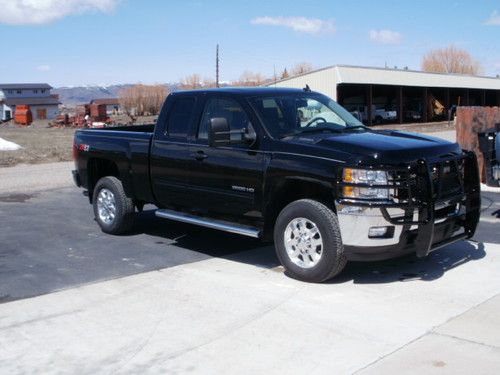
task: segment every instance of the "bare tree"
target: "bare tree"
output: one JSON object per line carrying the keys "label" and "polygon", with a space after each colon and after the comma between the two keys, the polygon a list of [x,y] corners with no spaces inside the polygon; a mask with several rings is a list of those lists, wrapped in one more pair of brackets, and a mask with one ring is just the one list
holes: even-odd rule
{"label": "bare tree", "polygon": [[119,102],[121,107],[125,113],[129,116],[133,115],[135,113],[133,113],[135,109],[135,101],[134,86],[123,89],[119,92]]}
{"label": "bare tree", "polygon": [[180,88],[185,90],[190,89],[199,89],[203,87],[204,86],[200,75],[196,73],[194,73],[182,79],[181,82]]}
{"label": "bare tree", "polygon": [[302,62],[298,64],[297,64],[290,70],[290,74],[293,76],[303,74],[313,70],[313,67],[311,63],[306,62]]}
{"label": "bare tree", "polygon": [[477,75],[482,72],[482,68],[479,62],[473,58],[469,52],[451,45],[451,46],[441,49],[430,50],[423,58],[421,65],[422,70],[428,72],[449,73],[466,74]]}
{"label": "bare tree", "polygon": [[289,74],[286,67],[285,67],[280,76],[280,79],[284,79],[289,78],[290,75]]}
{"label": "bare tree", "polygon": [[270,80],[266,78],[260,73],[255,73],[247,70],[242,73],[238,81],[233,82],[232,85],[237,86],[258,86],[263,84],[269,81]]}
{"label": "bare tree", "polygon": [[202,84],[204,88],[215,88],[217,85],[215,80],[209,77],[204,77],[203,80]]}
{"label": "bare tree", "polygon": [[163,103],[168,94],[167,86],[161,85],[146,85],[138,84],[122,90],[119,94],[120,103],[125,112],[129,115],[135,114],[136,115],[157,115],[161,109]]}

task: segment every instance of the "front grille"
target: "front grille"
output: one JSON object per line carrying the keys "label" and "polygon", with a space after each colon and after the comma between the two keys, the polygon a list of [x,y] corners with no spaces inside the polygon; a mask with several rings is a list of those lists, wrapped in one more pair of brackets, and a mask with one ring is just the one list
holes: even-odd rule
{"label": "front grille", "polygon": [[[454,197],[463,193],[464,165],[464,158],[458,158],[456,159],[448,159],[444,161],[430,164],[429,170],[433,191],[432,199],[436,201]],[[408,169],[406,170],[391,173],[393,183],[395,187],[393,198],[399,203],[409,202],[409,198],[412,197],[418,201],[424,201],[427,193],[426,189],[427,181],[425,175],[417,173],[417,169]]]}
{"label": "front grille", "polygon": [[463,173],[463,160],[452,160],[454,159],[436,163],[430,166],[431,172],[431,177],[433,185],[435,199],[445,199],[462,193],[463,191],[462,187]]}

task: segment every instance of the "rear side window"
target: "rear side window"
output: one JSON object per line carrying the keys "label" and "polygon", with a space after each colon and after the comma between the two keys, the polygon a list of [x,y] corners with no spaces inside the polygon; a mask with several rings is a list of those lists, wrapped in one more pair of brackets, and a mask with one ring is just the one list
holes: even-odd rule
{"label": "rear side window", "polygon": [[170,109],[170,113],[167,124],[167,133],[169,137],[177,138],[186,139],[189,128],[190,122],[193,114],[195,103],[195,98],[191,97],[183,97],[185,98],[180,98],[175,101]]}

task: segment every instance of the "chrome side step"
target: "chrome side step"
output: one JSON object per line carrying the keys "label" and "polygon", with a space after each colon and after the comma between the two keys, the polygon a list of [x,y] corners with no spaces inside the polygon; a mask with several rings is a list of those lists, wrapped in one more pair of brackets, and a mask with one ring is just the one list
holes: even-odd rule
{"label": "chrome side step", "polygon": [[166,209],[158,209],[155,213],[156,216],[161,218],[173,220],[219,230],[255,238],[259,238],[261,233],[260,229],[257,228],[236,223],[202,217],[189,214]]}

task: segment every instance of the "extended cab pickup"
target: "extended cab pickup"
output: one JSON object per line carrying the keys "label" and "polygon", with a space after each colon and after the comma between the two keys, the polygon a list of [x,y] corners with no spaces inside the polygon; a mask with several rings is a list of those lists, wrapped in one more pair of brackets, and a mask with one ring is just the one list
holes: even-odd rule
{"label": "extended cab pickup", "polygon": [[96,220],[104,232],[114,234],[131,230],[135,215],[148,203],[156,205],[156,216],[267,240],[274,240],[277,256],[289,275],[302,280],[320,282],[339,274],[348,260],[364,261],[386,259],[412,253],[422,257],[443,246],[473,236],[479,219],[480,191],[476,157],[473,153],[461,150],[458,144],[428,136],[391,130],[372,130],[364,126],[337,103],[325,96],[308,90],[273,88],[221,89],[175,92],[166,99],[156,125],[80,130],[75,133],[74,150],[76,169],[73,173],[75,183],[85,189],[93,206]]}

